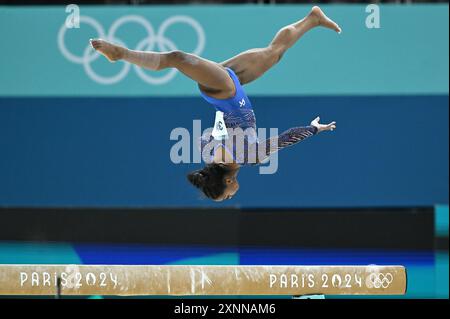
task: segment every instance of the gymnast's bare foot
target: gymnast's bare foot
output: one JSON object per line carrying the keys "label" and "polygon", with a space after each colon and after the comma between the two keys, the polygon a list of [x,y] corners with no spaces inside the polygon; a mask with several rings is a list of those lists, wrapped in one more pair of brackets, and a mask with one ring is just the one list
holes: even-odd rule
{"label": "gymnast's bare foot", "polygon": [[110,62],[114,62],[123,58],[126,49],[122,47],[106,41],[101,39],[90,39],[91,46],[96,50],[106,57]]}
{"label": "gymnast's bare foot", "polygon": [[324,27],[328,28],[337,32],[337,33],[341,33],[342,31],[338,24],[336,23],[325,15],[321,8],[317,6],[315,6],[311,9],[310,16],[317,20],[317,24]]}

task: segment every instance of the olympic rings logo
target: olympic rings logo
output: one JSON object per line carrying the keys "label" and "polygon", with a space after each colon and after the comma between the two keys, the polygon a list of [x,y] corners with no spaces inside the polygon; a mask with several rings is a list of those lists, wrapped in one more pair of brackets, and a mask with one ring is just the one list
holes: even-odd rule
{"label": "olympic rings logo", "polygon": [[[117,30],[125,24],[130,23],[136,23],[142,26],[147,32],[147,36],[138,43],[135,50],[140,50],[155,51],[156,46],[159,51],[168,51],[177,50],[177,47],[173,41],[165,37],[165,33],[169,27],[177,23],[183,23],[188,25],[197,33],[197,45],[192,53],[198,55],[204,50],[205,44],[205,33],[202,27],[196,20],[189,16],[179,15],[173,16],[164,21],[161,25],[158,32],[156,32],[150,22],[143,17],[138,15],[126,15],[116,20],[111,26],[107,34],[102,25],[96,20],[89,16],[80,16],[80,23],[84,23],[94,28],[99,38],[125,46],[124,42],[115,36]],[[99,58],[100,54],[91,48],[87,40],[87,45],[83,52],[83,56],[78,56],[69,51],[65,44],[65,36],[68,29],[64,23],[59,30],[57,38],[58,46],[62,54],[70,61],[77,64],[82,64],[86,73],[91,79],[100,84],[109,85],[119,82],[127,75],[131,67],[131,63],[124,63],[122,68],[116,75],[109,77],[102,76],[96,73],[91,66],[92,62]],[[177,69],[172,69],[162,77],[153,77],[144,72],[140,67],[133,65],[135,71],[142,80],[150,84],[157,85],[168,83],[177,73]]]}
{"label": "olympic rings logo", "polygon": [[374,272],[369,275],[367,285],[370,288],[388,288],[391,283],[393,282],[393,275],[390,273],[382,274],[384,273],[376,273]]}

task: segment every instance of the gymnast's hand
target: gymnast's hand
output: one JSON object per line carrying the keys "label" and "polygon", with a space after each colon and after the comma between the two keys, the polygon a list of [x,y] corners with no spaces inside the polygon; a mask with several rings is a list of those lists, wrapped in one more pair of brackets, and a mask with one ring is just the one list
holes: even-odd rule
{"label": "gymnast's hand", "polygon": [[317,128],[318,129],[317,133],[324,131],[333,131],[335,128],[336,130],[336,122],[334,121],[328,124],[321,124],[319,123],[320,119],[320,117],[316,117],[311,123],[311,126],[313,126]]}

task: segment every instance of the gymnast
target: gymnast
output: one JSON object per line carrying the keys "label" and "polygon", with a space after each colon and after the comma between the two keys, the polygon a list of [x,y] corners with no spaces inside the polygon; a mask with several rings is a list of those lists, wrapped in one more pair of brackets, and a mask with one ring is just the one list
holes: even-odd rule
{"label": "gymnast", "polygon": [[[279,30],[273,39],[267,47],[252,49],[241,53],[221,63],[217,63],[192,54],[177,50],[168,52],[134,51],[101,39],[90,39],[93,48],[102,54],[111,62],[123,60],[147,69],[157,71],[169,68],[175,68],[191,79],[197,82],[202,97],[216,108],[216,119],[213,131],[209,134],[202,136],[200,146],[202,151],[213,141],[221,141],[207,151],[210,160],[205,160],[206,164],[204,168],[187,174],[188,180],[209,198],[216,201],[220,201],[232,198],[239,188],[237,175],[242,164],[258,164],[264,162],[271,154],[301,141],[322,131],[333,131],[336,127],[336,123],[319,124],[320,117],[316,117],[309,126],[292,128],[278,136],[259,143],[256,133],[256,121],[251,103],[244,91],[242,86],[257,79],[278,62],[286,51],[296,43],[307,31],[320,26],[333,30],[340,34],[341,29],[336,23],[326,16],[318,6],[314,6],[306,17]],[[226,141],[235,141],[235,135],[230,139],[230,134],[235,131],[245,131],[244,138],[244,148],[236,147],[236,143],[227,146]],[[255,161],[249,161],[249,157],[254,157]]]}

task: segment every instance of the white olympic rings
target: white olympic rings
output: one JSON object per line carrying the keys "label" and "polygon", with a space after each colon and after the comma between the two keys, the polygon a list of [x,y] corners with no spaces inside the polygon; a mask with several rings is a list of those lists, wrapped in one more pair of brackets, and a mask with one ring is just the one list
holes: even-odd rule
{"label": "white olympic rings", "polygon": [[[197,35],[198,43],[192,53],[198,55],[202,53],[204,49],[206,40],[204,30],[198,21],[188,16],[179,15],[173,16],[164,21],[161,25],[157,34],[150,22],[143,17],[138,15],[127,15],[118,19],[112,24],[108,33],[106,34],[104,28],[98,21],[91,17],[87,16],[80,16],[80,23],[84,23],[94,28],[98,37],[121,45],[126,46],[125,42],[115,37],[117,30],[123,25],[127,23],[136,23],[144,27],[148,35],[138,43],[135,50],[140,50],[155,51],[155,46],[160,51],[169,51],[178,49],[173,41],[165,37],[165,33],[170,26],[179,23],[184,23],[193,28]],[[108,85],[120,82],[129,72],[131,64],[127,63],[123,63],[123,67],[116,75],[109,77],[102,76],[96,73],[91,67],[91,63],[101,55],[92,49],[88,42],[82,56],[78,56],[69,51],[65,44],[65,37],[67,29],[65,22],[59,29],[57,38],[58,46],[63,56],[73,63],[82,64],[87,75],[93,80],[98,83]],[[159,85],[169,82],[177,73],[177,69],[172,69],[161,77],[154,77],[146,73],[139,67],[134,64],[134,68],[138,76],[144,81],[150,84]]]}
{"label": "white olympic rings", "polygon": [[368,286],[371,288],[387,288],[392,283],[393,279],[393,275],[390,273],[382,274],[384,273],[371,273],[368,278],[370,284]]}

